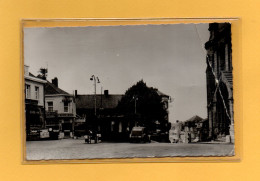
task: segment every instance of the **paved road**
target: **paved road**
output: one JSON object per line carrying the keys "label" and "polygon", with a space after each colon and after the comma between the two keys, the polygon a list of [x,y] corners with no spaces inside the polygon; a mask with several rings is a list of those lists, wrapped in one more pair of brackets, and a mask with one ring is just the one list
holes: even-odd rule
{"label": "paved road", "polygon": [[209,156],[230,156],[234,154],[233,150],[235,145],[231,144],[181,144],[159,143],[147,143],[143,144],[139,143],[109,143],[89,144],[85,144],[83,140],[64,139],[62,140],[34,141],[28,141],[26,144],[26,160],[39,160],[62,159],[83,159],[90,158],[88,159],[99,158],[122,158],[145,157],[164,157],[171,156],[169,157],[182,156],[202,156],[200,155]]}

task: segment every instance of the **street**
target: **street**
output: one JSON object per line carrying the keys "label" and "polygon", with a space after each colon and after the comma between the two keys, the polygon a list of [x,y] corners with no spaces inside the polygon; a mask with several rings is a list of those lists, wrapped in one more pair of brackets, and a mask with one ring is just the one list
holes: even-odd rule
{"label": "street", "polygon": [[145,157],[164,157],[187,156],[232,156],[234,153],[234,144],[223,144],[205,143],[181,144],[159,143],[155,142],[142,144],[143,143],[109,143],[89,144],[85,144],[83,139],[72,140],[74,139],[63,139],[61,140],[32,141],[26,141],[26,160],[40,160],[63,159],[83,159],[106,158],[122,158]]}

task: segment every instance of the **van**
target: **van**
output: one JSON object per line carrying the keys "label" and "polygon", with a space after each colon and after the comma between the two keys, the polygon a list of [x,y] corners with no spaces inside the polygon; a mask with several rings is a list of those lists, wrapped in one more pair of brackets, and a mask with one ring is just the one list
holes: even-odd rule
{"label": "van", "polygon": [[150,142],[150,136],[147,134],[146,129],[145,127],[133,127],[129,137],[130,138],[130,142],[141,142],[145,143],[146,142]]}

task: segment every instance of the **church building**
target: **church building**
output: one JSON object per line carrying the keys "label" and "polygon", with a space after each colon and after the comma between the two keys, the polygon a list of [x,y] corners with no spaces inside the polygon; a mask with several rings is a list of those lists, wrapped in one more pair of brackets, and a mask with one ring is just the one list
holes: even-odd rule
{"label": "church building", "polygon": [[206,57],[207,65],[206,73],[207,89],[207,103],[209,126],[209,139],[214,140],[229,142],[234,142],[234,129],[233,106],[233,87],[232,64],[231,34],[231,23],[210,23],[209,26],[210,36],[209,40],[205,44],[205,48],[207,51],[207,59]]}

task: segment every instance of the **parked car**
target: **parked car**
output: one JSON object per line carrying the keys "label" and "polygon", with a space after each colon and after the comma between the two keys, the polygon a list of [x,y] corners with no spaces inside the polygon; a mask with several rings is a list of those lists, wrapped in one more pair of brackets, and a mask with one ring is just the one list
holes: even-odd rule
{"label": "parked car", "polygon": [[149,138],[153,141],[160,142],[168,143],[170,142],[169,137],[169,133],[167,132],[165,132],[159,129],[157,129],[151,133],[151,137]]}
{"label": "parked car", "polygon": [[130,137],[130,142],[150,142],[150,135],[147,134],[146,129],[145,127],[133,127],[130,134],[129,139]]}

